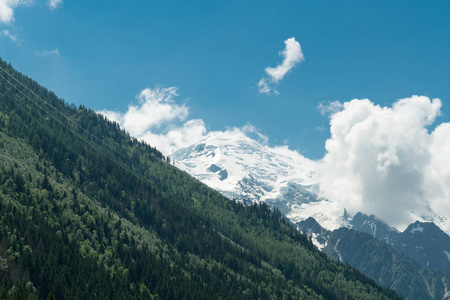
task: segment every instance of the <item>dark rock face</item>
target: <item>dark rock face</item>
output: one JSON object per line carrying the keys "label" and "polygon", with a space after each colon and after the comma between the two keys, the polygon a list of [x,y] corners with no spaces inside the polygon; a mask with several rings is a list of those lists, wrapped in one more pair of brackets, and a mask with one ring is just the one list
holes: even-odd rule
{"label": "dark rock face", "polygon": [[437,226],[434,223],[417,221],[409,226],[405,231],[400,232],[379,220],[374,216],[368,216],[361,213],[357,213],[350,222],[352,229],[370,234],[377,239],[386,243],[397,251],[406,255],[428,268],[434,268],[445,272],[450,273],[450,237]]}
{"label": "dark rock face", "polygon": [[[355,226],[367,230],[370,232],[362,232],[354,229],[342,228],[332,231],[322,228],[318,222],[312,218],[297,223],[299,230],[311,237],[316,245],[325,253],[342,262],[347,263],[356,268],[382,285],[396,290],[399,294],[408,299],[448,299],[450,295],[448,291],[450,286],[450,274],[442,270],[445,265],[437,270],[432,267],[431,263],[425,264],[423,258],[434,259],[435,264],[442,260],[442,255],[447,260],[447,254],[439,255],[440,250],[445,248],[448,236],[432,223],[425,223],[417,222],[411,225],[402,233],[389,230],[388,226],[372,216],[369,217],[361,214],[356,217]],[[384,232],[388,234],[393,245],[400,245],[405,244],[403,252],[386,243],[386,238],[379,233]],[[413,245],[422,245],[425,247],[417,246],[407,247],[408,244]]]}

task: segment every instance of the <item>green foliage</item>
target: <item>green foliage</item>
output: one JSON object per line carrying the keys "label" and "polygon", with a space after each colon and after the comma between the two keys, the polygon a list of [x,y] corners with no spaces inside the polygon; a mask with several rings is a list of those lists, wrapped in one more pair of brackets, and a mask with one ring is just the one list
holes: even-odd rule
{"label": "green foliage", "polygon": [[314,299],[399,299],[393,291],[383,288],[351,267],[340,264],[319,251],[278,212],[264,204],[244,206],[228,199],[176,168],[156,149],[131,137],[114,123],[86,108],[66,104],[52,93],[0,61],[0,66],[50,105],[45,103],[18,84],[22,94],[4,80],[0,81],[0,298],[11,299],[72,299]]}

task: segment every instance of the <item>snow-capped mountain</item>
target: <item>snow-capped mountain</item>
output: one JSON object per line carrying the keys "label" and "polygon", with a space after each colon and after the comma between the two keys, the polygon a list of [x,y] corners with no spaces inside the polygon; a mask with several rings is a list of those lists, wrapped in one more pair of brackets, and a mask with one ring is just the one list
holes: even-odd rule
{"label": "snow-capped mountain", "polygon": [[417,261],[428,267],[440,269],[450,274],[450,237],[437,226],[433,223],[429,222],[421,222],[417,221],[409,226],[406,230],[399,235],[397,242],[393,247],[396,250],[407,255]]}
{"label": "snow-capped mountain", "polygon": [[360,212],[358,212],[349,222],[351,228],[358,231],[367,233],[371,235],[375,238],[386,243],[391,247],[399,234],[398,230],[390,226],[378,219],[373,215],[368,216]]}
{"label": "snow-capped mountain", "polygon": [[201,181],[230,198],[247,203],[263,201],[275,206],[294,223],[313,217],[325,228],[331,230],[348,225],[343,217],[345,209],[337,203],[318,197],[318,181],[315,175],[316,163],[285,147],[268,147],[247,136],[244,132],[236,131],[212,132],[202,140],[186,148],[180,149],[170,155],[175,164]]}

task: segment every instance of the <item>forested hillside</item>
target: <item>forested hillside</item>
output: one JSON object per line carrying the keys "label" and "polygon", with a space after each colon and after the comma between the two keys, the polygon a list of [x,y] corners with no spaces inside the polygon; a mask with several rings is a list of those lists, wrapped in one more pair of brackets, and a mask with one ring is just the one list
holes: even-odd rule
{"label": "forested hillside", "polygon": [[353,268],[339,263],[317,250],[307,238],[292,227],[279,213],[264,205],[245,206],[231,201],[170,164],[160,152],[148,145],[137,141],[113,123],[89,109],[67,104],[32,80],[15,71],[10,65],[0,62],[0,298],[9,299],[258,299],[399,299],[393,291],[382,288]]}

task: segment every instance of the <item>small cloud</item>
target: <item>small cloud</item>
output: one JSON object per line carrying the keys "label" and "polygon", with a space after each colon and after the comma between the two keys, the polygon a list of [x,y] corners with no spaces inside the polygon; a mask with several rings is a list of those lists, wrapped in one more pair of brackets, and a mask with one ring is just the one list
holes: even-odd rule
{"label": "small cloud", "polygon": [[284,41],[285,45],[285,49],[279,53],[284,58],[282,63],[273,68],[268,66],[265,71],[268,77],[263,77],[257,84],[259,92],[265,94],[272,94],[270,93],[278,94],[275,88],[279,82],[283,79],[285,75],[299,63],[304,60],[304,56],[300,45],[293,37]]}
{"label": "small cloud", "polygon": [[336,113],[340,111],[344,108],[343,104],[336,100],[337,101],[327,102],[320,102],[317,107],[317,108],[322,115],[325,116],[329,117]]}
{"label": "small cloud", "polygon": [[279,54],[285,58],[282,63],[274,68],[269,67],[265,69],[266,73],[271,77],[272,81],[277,83],[298,63],[304,60],[304,56],[302,52],[300,44],[296,41],[294,37],[284,41],[286,46],[284,50]]}
{"label": "small cloud", "polygon": [[255,134],[260,143],[264,144],[262,145],[267,145],[268,143],[268,136],[267,136],[263,134],[254,126],[249,123],[248,123],[241,128],[241,129],[244,133],[249,134]]}
{"label": "small cloud", "polygon": [[36,55],[39,56],[46,57],[50,56],[54,56],[59,57],[60,55],[60,53],[58,49],[53,49],[55,50],[50,50],[36,51]]}
{"label": "small cloud", "polygon": [[323,126],[318,126],[314,128],[314,130],[322,132],[325,132],[326,128],[322,125]]}
{"label": "small cloud", "polygon": [[49,0],[47,3],[48,7],[49,5],[50,10],[53,10],[59,8],[59,6],[64,2],[61,0]]}
{"label": "small cloud", "polygon": [[262,78],[258,83],[258,89],[260,93],[269,94],[271,93],[271,89],[268,84],[267,81],[269,79],[265,78]]}
{"label": "small cloud", "polygon": [[22,44],[23,40],[20,40],[17,36],[17,35],[11,33],[8,29],[4,29],[1,33],[0,35],[7,37],[13,41],[19,46]]}

